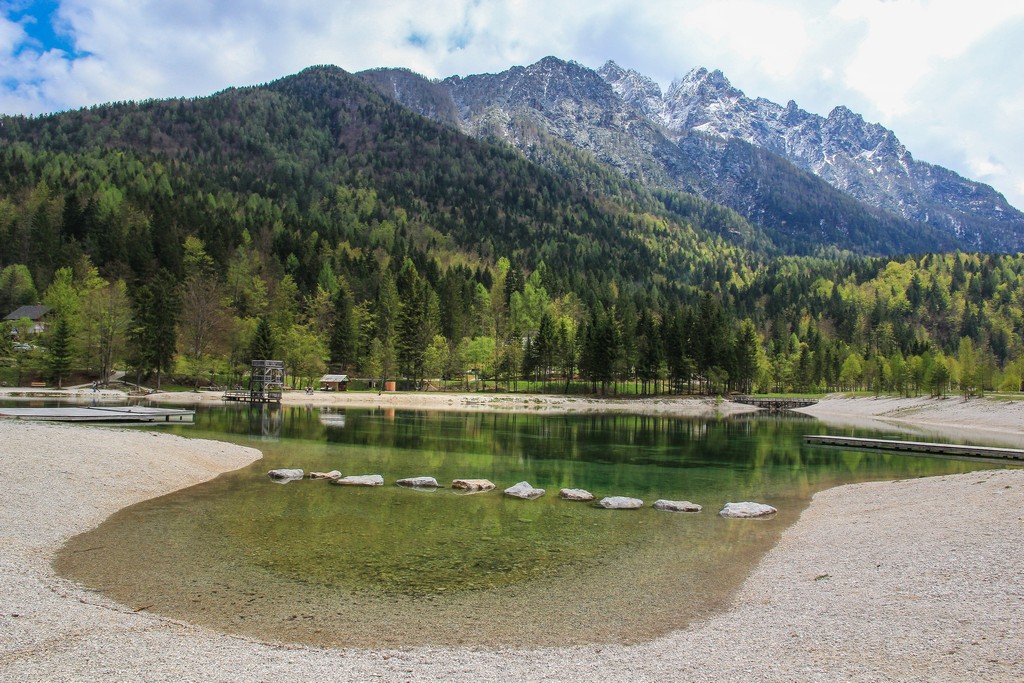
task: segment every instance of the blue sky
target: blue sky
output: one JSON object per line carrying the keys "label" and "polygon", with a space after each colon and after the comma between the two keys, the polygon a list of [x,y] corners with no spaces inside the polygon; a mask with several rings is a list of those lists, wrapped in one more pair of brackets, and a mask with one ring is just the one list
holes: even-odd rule
{"label": "blue sky", "polygon": [[0,112],[43,113],[117,100],[205,95],[230,86],[262,83],[316,64],[335,64],[352,72],[378,66],[403,66],[431,77],[498,71],[553,55],[597,68],[608,59],[651,76],[665,87],[697,65],[719,69],[748,95],[784,103],[791,99],[807,110],[823,115],[842,104],[892,129],[915,156],[992,185],[1018,207],[1024,209],[1024,136],[1018,132],[1024,117],[1024,1],[1007,0],[677,0],[558,2],[543,0],[380,0],[376,2],[271,0],[0,0]]}

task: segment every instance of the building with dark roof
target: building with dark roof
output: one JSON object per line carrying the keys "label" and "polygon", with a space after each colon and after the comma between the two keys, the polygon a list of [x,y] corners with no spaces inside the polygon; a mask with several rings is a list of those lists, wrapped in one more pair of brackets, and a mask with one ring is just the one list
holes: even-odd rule
{"label": "building with dark roof", "polygon": [[47,322],[46,317],[50,311],[49,307],[39,304],[34,304],[30,305],[24,305],[18,308],[3,318],[4,321],[18,321],[26,318],[33,322],[32,334],[38,334],[44,331],[47,326]]}

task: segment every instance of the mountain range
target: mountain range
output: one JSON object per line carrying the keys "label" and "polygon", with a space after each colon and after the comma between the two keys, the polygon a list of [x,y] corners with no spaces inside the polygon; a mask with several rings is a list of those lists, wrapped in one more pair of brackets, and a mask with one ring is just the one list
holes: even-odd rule
{"label": "mountain range", "polygon": [[565,142],[648,187],[692,193],[734,209],[767,232],[778,246],[789,253],[806,253],[826,244],[867,253],[898,253],[951,248],[1004,252],[1017,251],[1024,235],[1024,215],[991,187],[962,177],[952,171],[914,159],[893,132],[839,105],[826,118],[802,110],[792,101],[783,106],[762,98],[750,99],[720,72],[697,67],[664,91],[652,79],[611,62],[596,70],[549,56],[527,67],[515,67],[500,73],[430,80],[403,69],[374,69],[357,74],[411,110],[479,138],[511,144],[528,157],[555,169],[558,155],[550,153],[554,141]]}
{"label": "mountain range", "polygon": [[[945,391],[953,352],[977,367],[1006,369],[1006,382],[991,373],[985,383],[1019,388],[1022,328],[1022,216],[990,188],[913,160],[891,133],[843,109],[823,118],[742,96],[719,73],[696,70],[662,94],[656,83],[609,63],[599,70],[551,58],[506,72],[432,80],[402,69],[351,74],[335,66],[315,66],[269,84],[229,89],[204,97],[109,103],[40,117],[0,116],[0,308],[42,301],[77,318],[77,345],[91,349],[91,317],[74,296],[124,312],[132,301],[139,369],[171,368],[176,341],[188,370],[243,366],[257,330],[266,328],[287,341],[288,364],[313,377],[326,362],[371,376],[463,377],[469,367],[514,382],[518,372],[545,374],[558,357],[562,373],[595,383],[662,378],[675,390],[798,390],[871,387],[906,390],[908,366],[920,369],[913,386]],[[144,356],[160,334],[163,360]],[[211,333],[204,321],[224,323]]]}
{"label": "mountain range", "polygon": [[226,262],[238,246],[252,239],[307,292],[314,290],[324,268],[342,272],[357,254],[460,264],[486,270],[505,255],[527,273],[546,262],[551,291],[579,291],[602,279],[695,291],[726,288],[778,255],[896,255],[946,251],[1017,252],[1024,232],[1024,217],[991,188],[914,160],[890,132],[840,107],[827,118],[743,96],[718,72],[695,70],[664,92],[652,80],[608,62],[599,71],[551,57],[503,72],[432,80],[404,69],[376,69],[353,75],[335,66],[317,66],[264,85],[229,89],[207,97],[107,104],[40,117],[0,117],[0,265],[31,264],[38,281],[47,282],[55,270],[87,256],[106,273],[146,275],[161,267],[181,274],[187,236],[199,237],[217,262]]}

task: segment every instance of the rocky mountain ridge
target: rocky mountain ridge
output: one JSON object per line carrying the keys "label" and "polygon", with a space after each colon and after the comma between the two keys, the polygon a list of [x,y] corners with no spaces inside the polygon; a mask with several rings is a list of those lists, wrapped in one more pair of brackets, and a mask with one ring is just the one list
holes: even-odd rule
{"label": "rocky mountain ridge", "polygon": [[784,157],[855,198],[913,220],[929,223],[953,232],[967,239],[972,217],[999,221],[1016,212],[993,188],[964,178],[947,169],[917,161],[890,129],[868,121],[845,106],[836,106],[826,118],[800,109],[791,99],[785,107],[763,98],[750,99],[732,85],[721,71],[697,68],[674,82],[663,97],[657,84],[633,70],[626,70],[610,61],[597,71],[626,102],[647,113],[664,126],[669,136],[677,140],[693,130],[726,138],[737,138]]}
{"label": "rocky mountain ridge", "polygon": [[609,62],[597,70],[549,56],[528,67],[517,66],[498,74],[483,74],[430,81],[406,70],[375,70],[359,74],[387,94],[425,116],[453,125],[476,137],[504,141],[536,157],[546,135],[585,150],[628,177],[653,187],[690,192],[731,207],[773,234],[784,249],[800,251],[810,245],[831,245],[875,254],[943,248],[1016,251],[1024,234],[1024,216],[991,187],[963,178],[952,171],[915,160],[893,133],[840,105],[825,118],[802,110],[792,101],[783,106],[762,98],[752,99],[731,85],[722,72],[698,68],[672,83],[665,93],[651,78]]}

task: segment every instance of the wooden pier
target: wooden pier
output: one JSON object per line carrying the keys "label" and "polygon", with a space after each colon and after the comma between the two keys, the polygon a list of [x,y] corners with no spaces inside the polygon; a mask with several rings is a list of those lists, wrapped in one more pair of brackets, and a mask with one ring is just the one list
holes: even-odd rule
{"label": "wooden pier", "polygon": [[747,396],[736,396],[729,399],[734,402],[754,406],[762,410],[774,413],[792,410],[799,408],[808,407],[817,403],[817,399],[793,398],[761,397]]}
{"label": "wooden pier", "polygon": [[70,422],[129,423],[192,422],[195,414],[195,410],[175,409],[139,406],[84,406],[80,407],[16,408],[0,408],[0,417],[28,420]]}
{"label": "wooden pier", "polygon": [[228,390],[223,392],[223,400],[230,402],[244,402],[261,403],[268,402],[263,395],[251,392],[243,389],[244,390]]}
{"label": "wooden pier", "polygon": [[847,448],[892,451],[911,454],[969,458],[981,458],[1024,462],[1024,450],[1017,449],[953,444],[905,441],[824,435],[805,435],[804,440],[806,444],[843,447]]}

